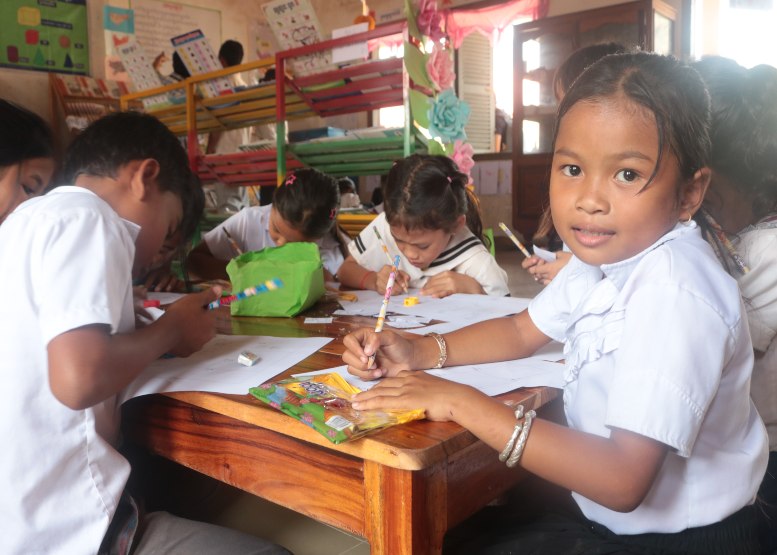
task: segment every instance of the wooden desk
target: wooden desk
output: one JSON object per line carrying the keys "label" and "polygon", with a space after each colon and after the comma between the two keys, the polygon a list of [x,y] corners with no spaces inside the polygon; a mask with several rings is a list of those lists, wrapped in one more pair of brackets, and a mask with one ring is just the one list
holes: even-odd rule
{"label": "wooden desk", "polygon": [[[352,442],[335,445],[309,427],[269,407],[250,396],[189,392],[139,397],[124,405],[124,428],[126,436],[155,453],[248,492],[365,538],[370,544],[372,554],[417,555],[440,553],[445,532],[526,477],[522,471],[510,470],[497,460],[497,453],[455,423],[417,421],[387,429]],[[304,326],[302,319],[230,318],[227,309],[221,308],[220,331],[233,334],[295,336],[326,335],[338,338],[285,374],[341,365],[342,336],[359,326],[374,325],[374,318],[338,317],[332,324]],[[559,391],[551,388],[527,388],[500,397],[521,402],[528,408],[540,408],[559,396]],[[313,312],[327,311],[317,304]]]}

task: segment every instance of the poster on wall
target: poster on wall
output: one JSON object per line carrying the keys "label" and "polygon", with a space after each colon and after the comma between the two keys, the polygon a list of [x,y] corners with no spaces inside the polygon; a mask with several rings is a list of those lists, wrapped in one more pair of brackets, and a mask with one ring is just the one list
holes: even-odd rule
{"label": "poster on wall", "polygon": [[[320,31],[321,27],[315,12],[309,0],[274,0],[261,5],[267,20],[280,48],[284,50],[313,44],[321,41],[322,37]],[[299,76],[306,75],[325,68],[331,65],[331,53],[327,51],[296,58],[292,62],[294,73]]]}
{"label": "poster on wall", "polygon": [[89,74],[89,60],[86,0],[1,0],[0,8],[0,66],[14,68],[76,74]]}
{"label": "poster on wall", "polygon": [[172,72],[172,57],[174,49],[170,39],[199,28],[217,50],[221,43],[221,11],[214,9],[197,7],[178,2],[153,0],[131,0],[130,7],[134,12],[134,24],[136,39],[151,60],[158,60],[158,69],[161,74],[168,75]]}
{"label": "poster on wall", "polygon": [[134,38],[134,10],[119,8],[111,6],[104,6],[103,13],[103,24],[106,53],[105,58],[105,74],[108,79],[119,81],[129,81],[129,76],[119,53],[119,49],[129,44]]}

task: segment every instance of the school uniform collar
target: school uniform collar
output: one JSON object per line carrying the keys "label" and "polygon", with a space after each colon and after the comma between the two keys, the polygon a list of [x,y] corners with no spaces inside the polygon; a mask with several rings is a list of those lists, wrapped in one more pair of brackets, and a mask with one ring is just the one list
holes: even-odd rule
{"label": "school uniform collar", "polygon": [[600,266],[601,271],[605,277],[615,285],[618,290],[622,289],[627,280],[638,264],[647,254],[660,247],[666,243],[686,234],[698,229],[695,221],[686,222],[678,222],[673,229],[660,238],[659,240],[649,247],[631,258],[611,264],[605,264]]}

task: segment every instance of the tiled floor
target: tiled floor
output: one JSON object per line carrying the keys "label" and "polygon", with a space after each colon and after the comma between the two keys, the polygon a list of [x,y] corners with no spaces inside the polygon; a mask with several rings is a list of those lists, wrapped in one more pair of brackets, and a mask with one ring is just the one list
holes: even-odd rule
{"label": "tiled floor", "polygon": [[[369,555],[369,546],[363,539],[318,522],[292,511],[221,484],[207,483],[209,479],[197,477],[195,481],[203,482],[196,488],[187,487],[188,491],[197,490],[210,490],[205,501],[199,500],[200,504],[206,503],[209,508],[200,509],[198,516],[216,523],[232,527],[272,540],[286,547],[297,555]],[[532,297],[541,289],[519,265],[523,257],[509,241],[498,238],[497,243],[497,260],[508,273],[511,296]]]}

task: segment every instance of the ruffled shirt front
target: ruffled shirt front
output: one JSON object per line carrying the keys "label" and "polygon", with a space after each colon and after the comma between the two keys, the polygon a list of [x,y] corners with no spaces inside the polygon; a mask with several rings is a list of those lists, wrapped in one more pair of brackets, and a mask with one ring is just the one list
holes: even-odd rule
{"label": "ruffled shirt front", "polygon": [[599,267],[589,266],[575,257],[529,306],[529,313],[536,326],[550,337],[564,343],[566,360],[564,403],[569,427],[608,438],[613,426],[652,438],[669,446],[670,451],[645,501],[632,513],[617,513],[577,494],[573,495],[586,516],[619,534],[655,532],[670,533],[719,521],[752,502],[766,466],[767,446],[765,430],[749,396],[753,356],[745,313],[735,281],[724,272],[694,223],[677,226],[648,249],[627,260]]}

